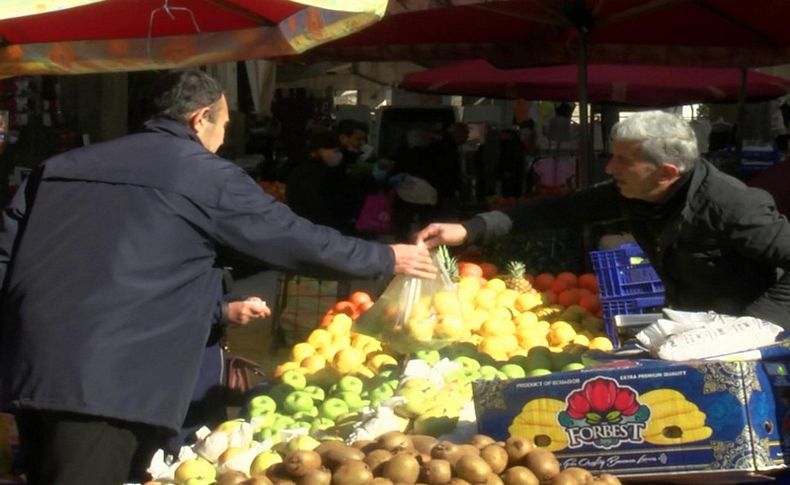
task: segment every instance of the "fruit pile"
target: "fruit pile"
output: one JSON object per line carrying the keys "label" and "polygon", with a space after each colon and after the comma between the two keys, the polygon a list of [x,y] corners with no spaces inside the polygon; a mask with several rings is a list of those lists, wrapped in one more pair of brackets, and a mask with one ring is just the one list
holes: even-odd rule
{"label": "fruit pile", "polygon": [[382,434],[373,440],[356,441],[352,446],[338,441],[327,441],[316,445],[295,449],[287,444],[260,454],[253,463],[249,473],[238,470],[230,470],[217,474],[198,459],[183,463],[176,472],[177,483],[216,483],[220,485],[246,484],[351,485],[423,484],[430,485],[450,484],[455,485],[473,484],[532,485],[614,485],[622,483],[614,476],[606,473],[595,476],[585,469],[570,467],[563,470],[553,453],[547,450],[533,448],[529,442],[519,438],[510,438],[503,443],[485,435],[476,435],[466,443],[458,444],[422,435],[407,435],[397,431]]}

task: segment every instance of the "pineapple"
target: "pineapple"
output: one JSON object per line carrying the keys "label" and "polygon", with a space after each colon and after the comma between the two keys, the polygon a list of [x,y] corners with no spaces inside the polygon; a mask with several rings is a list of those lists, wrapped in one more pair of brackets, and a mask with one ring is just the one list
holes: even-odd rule
{"label": "pineapple", "polygon": [[438,247],[437,253],[438,259],[444,269],[454,283],[459,281],[460,277],[458,267],[458,260],[450,254],[447,246],[443,245]]}
{"label": "pineapple", "polygon": [[511,261],[507,264],[506,268],[508,275],[506,282],[508,288],[515,290],[521,293],[526,293],[531,291],[532,287],[528,280],[524,276],[526,268],[524,263],[517,261]]}

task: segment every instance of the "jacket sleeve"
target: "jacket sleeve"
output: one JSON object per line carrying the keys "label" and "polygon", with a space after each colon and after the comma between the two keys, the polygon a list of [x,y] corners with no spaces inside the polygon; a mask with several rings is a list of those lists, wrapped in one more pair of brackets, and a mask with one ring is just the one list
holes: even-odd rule
{"label": "jacket sleeve", "polygon": [[20,224],[24,217],[26,212],[26,199],[25,195],[26,191],[27,181],[24,181],[20,186],[8,205],[4,210],[2,214],[2,227],[0,227],[0,281],[2,281],[4,287],[19,229]]}
{"label": "jacket sleeve", "polygon": [[315,224],[296,215],[284,204],[278,202],[263,192],[244,172],[240,171],[226,178],[225,186],[217,206],[210,209],[209,217],[213,220],[214,239],[224,245],[278,269],[320,278],[341,278],[346,277],[371,278],[390,278],[394,267],[394,254],[387,245],[346,236],[334,229]]}
{"label": "jacket sleeve", "polygon": [[746,308],[746,314],[767,320],[785,327],[790,327],[790,223],[776,211],[773,201],[767,193],[757,189],[747,189],[747,192],[733,201],[733,206],[723,209],[721,222],[726,235],[738,251],[748,258],[776,267],[778,274],[775,284],[767,289],[764,293]]}
{"label": "jacket sleeve", "polygon": [[523,202],[503,211],[495,211],[481,214],[463,223],[468,233],[467,242],[472,243],[488,241],[511,231],[524,232],[549,228],[572,226],[617,219],[622,217],[620,197],[615,186],[610,182],[605,182],[583,190],[559,196],[539,198]]}

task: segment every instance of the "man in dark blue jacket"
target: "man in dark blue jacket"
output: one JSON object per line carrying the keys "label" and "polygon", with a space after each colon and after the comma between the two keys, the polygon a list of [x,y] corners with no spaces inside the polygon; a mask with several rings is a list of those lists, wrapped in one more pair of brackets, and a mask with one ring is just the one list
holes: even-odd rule
{"label": "man in dark blue jacket", "polygon": [[121,483],[130,478],[139,480],[154,448],[164,445],[163,438],[182,426],[210,328],[211,316],[221,290],[221,269],[215,260],[219,248],[229,248],[274,268],[320,277],[388,278],[393,272],[432,278],[435,273],[426,248],[408,245],[384,245],[342,236],[335,230],[310,223],[264,193],[241,168],[215,155],[223,140],[230,113],[219,83],[199,70],[169,74],[154,101],[158,114],[147,123],[143,132],[61,154],[47,160],[4,212],[0,243],[0,278],[3,282],[2,307],[2,401],[18,415],[21,442],[32,484]]}
{"label": "man in dark blue jacket", "polygon": [[725,314],[756,316],[790,329],[790,223],[777,212],[773,198],[763,190],[748,187],[699,157],[696,138],[689,124],[676,116],[662,112],[641,112],[619,123],[612,130],[612,156],[605,169],[613,180],[568,195],[525,202],[503,211],[483,213],[459,224],[430,224],[416,236],[430,247],[440,244],[458,245],[498,237],[512,230],[528,231],[539,228],[564,226],[623,219],[629,223],[634,237],[645,252],[665,285],[667,304],[677,309],[693,311],[714,311]]}

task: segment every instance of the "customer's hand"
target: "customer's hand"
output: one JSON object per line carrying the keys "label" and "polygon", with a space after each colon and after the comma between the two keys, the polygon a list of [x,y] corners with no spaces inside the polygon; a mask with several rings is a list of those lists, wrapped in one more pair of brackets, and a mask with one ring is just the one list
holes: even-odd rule
{"label": "customer's hand", "polygon": [[433,279],[436,277],[438,270],[432,261],[428,249],[422,245],[390,244],[395,257],[394,273],[418,277],[426,279]]}
{"label": "customer's hand", "polygon": [[462,224],[454,223],[432,223],[417,233],[416,240],[418,243],[422,242],[428,249],[432,249],[441,245],[456,246],[463,244],[467,236],[467,231]]}
{"label": "customer's hand", "polygon": [[252,319],[264,318],[271,315],[271,309],[259,297],[250,297],[245,300],[229,302],[228,307],[227,322],[238,325],[247,325]]}

